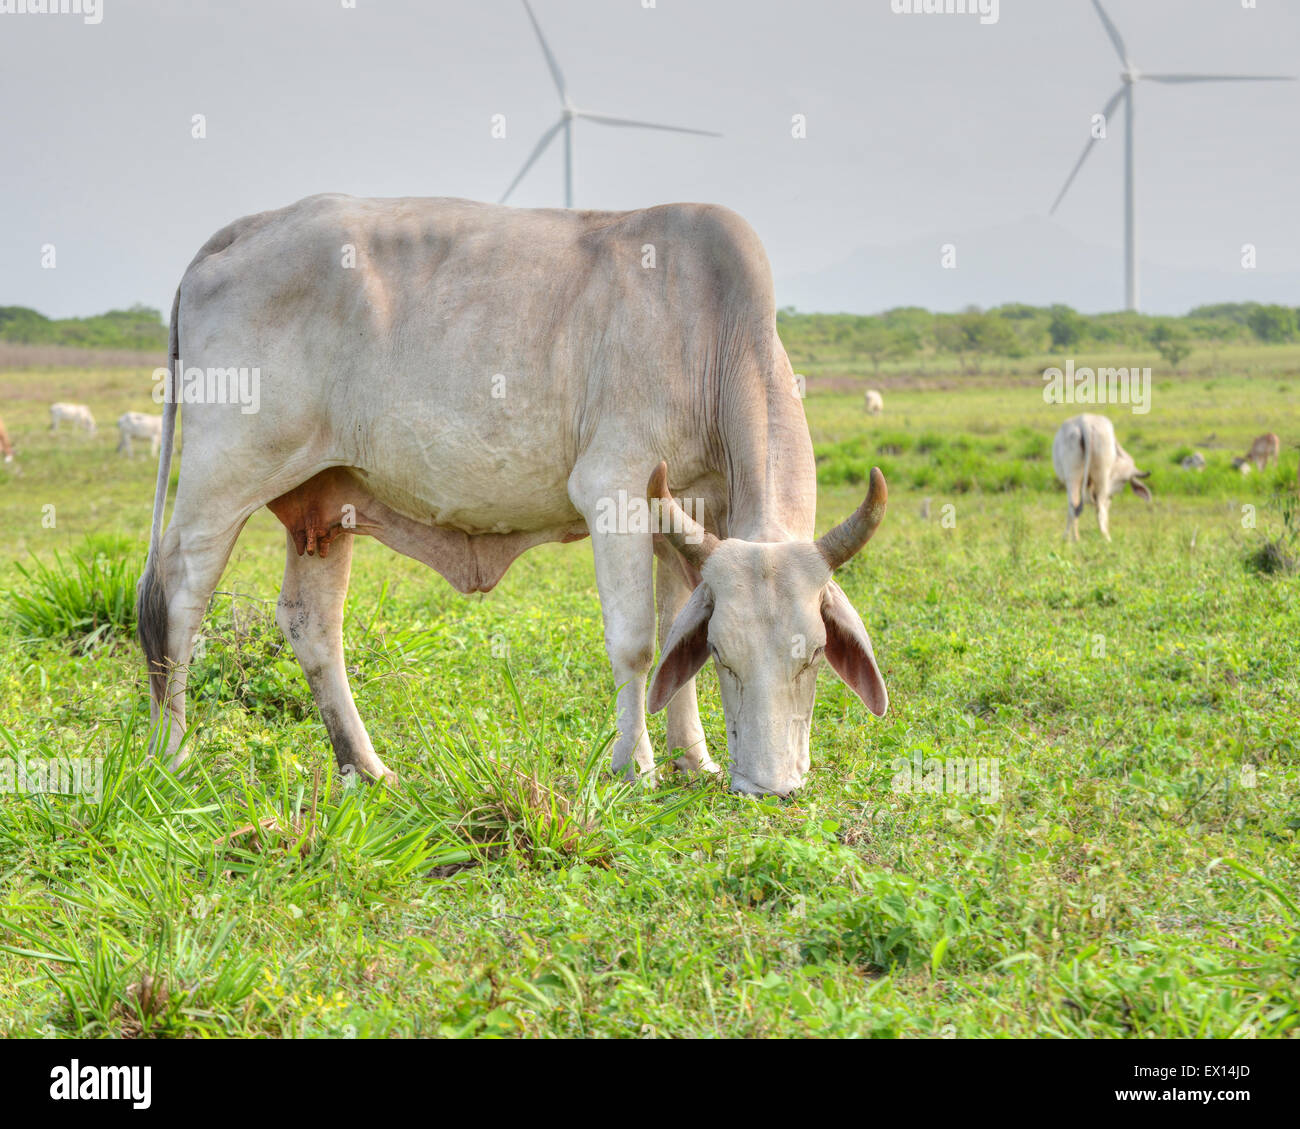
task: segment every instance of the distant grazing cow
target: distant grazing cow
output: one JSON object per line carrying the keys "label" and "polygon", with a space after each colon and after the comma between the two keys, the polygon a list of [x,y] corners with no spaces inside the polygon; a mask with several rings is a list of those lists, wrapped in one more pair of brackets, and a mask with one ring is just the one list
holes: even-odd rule
{"label": "distant grazing cow", "polygon": [[1198,451],[1184,457],[1181,461],[1181,467],[1185,470],[1203,470],[1207,464],[1203,455]]}
{"label": "distant grazing cow", "polygon": [[1098,522],[1102,534],[1109,542],[1109,511],[1111,497],[1122,490],[1125,484],[1146,501],[1151,501],[1151,492],[1142,481],[1151,473],[1138,471],[1132,457],[1125,452],[1115,436],[1112,422],[1104,416],[1083,413],[1064,422],[1056,434],[1053,445],[1053,463],[1057,476],[1067,489],[1067,539],[1078,541],[1078,518],[1086,501],[1092,501],[1097,506]]}
{"label": "distant grazing cow", "polygon": [[51,431],[55,431],[60,422],[67,422],[80,427],[90,435],[94,435],[96,431],[96,426],[94,418],[89,408],[84,405],[60,402],[52,405],[50,409],[51,419]]}
{"label": "distant grazing cow", "polygon": [[118,427],[120,434],[120,440],[117,450],[124,453],[128,457],[132,456],[131,439],[150,441],[151,454],[156,457],[161,445],[163,417],[132,411],[123,414],[118,420]]}
{"label": "distant grazing cow", "polygon": [[1262,471],[1268,468],[1270,458],[1277,463],[1280,459],[1280,439],[1276,434],[1271,432],[1260,435],[1256,438],[1245,456],[1234,458],[1233,463],[1234,467],[1241,469],[1246,462],[1252,463],[1257,470]]}
{"label": "distant grazing cow", "polygon": [[867,412],[873,415],[878,415],[882,413],[884,407],[882,394],[875,389],[866,391],[864,405]]}
{"label": "distant grazing cow", "polygon": [[0,419],[0,450],[3,454],[3,461],[6,463],[12,462],[14,458],[14,450],[10,439],[2,419]]}
{"label": "distant grazing cow", "polygon": [[[170,324],[171,391],[166,401],[150,548],[138,592],[139,630],[149,669],[153,718],[168,720],[167,750],[181,762],[187,670],[197,630],[240,531],[253,513],[266,506],[286,528],[286,568],[276,616],[303,669],[341,767],[376,778],[387,774],[348,689],[342,627],[354,536],[365,534],[437,570],[462,593],[487,592],[527,548],[590,536],[617,709],[614,770],[651,775],[656,765],[644,714],[667,708],[666,743],[682,769],[714,772],[698,710],[695,675],[715,660],[734,790],[787,795],[805,780],[818,672],[825,661],[878,716],[886,713],[888,696],[864,625],[833,577],[870,539],[886,512],[886,483],[873,468],[867,498],[848,519],[815,538],[816,463],[804,411],[777,328],[771,268],[755,231],[725,207],[683,203],[623,212],[510,208],[455,199],[358,199],[332,194],[236,221],[204,244],[180,282]],[[186,447],[170,523],[163,533],[182,355],[187,369],[256,363],[263,377],[260,410],[184,395]],[[635,251],[646,244],[670,248],[656,272],[641,271]],[[365,249],[354,269],[338,269],[338,244],[344,238]],[[655,651],[656,603],[661,645],[659,665],[647,686]]]}

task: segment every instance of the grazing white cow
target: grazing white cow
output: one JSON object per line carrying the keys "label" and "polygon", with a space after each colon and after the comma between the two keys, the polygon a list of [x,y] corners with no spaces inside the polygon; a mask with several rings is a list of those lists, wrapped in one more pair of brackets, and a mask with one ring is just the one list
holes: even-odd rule
{"label": "grazing white cow", "polygon": [[1096,504],[1100,531],[1107,541],[1111,540],[1109,532],[1110,499],[1127,485],[1139,496],[1149,502],[1152,494],[1142,480],[1151,474],[1137,469],[1133,459],[1118,442],[1111,421],[1105,417],[1086,413],[1071,418],[1061,425],[1055,436],[1053,446],[1053,463],[1057,476],[1067,489],[1067,539],[1079,541],[1078,520],[1086,500]]}
{"label": "grazing white cow", "polygon": [[884,409],[883,397],[879,391],[873,389],[866,391],[864,401],[865,410],[872,415],[878,415],[882,413]]}
{"label": "grazing white cow", "polygon": [[51,416],[51,431],[56,431],[61,421],[78,426],[91,435],[95,435],[96,427],[93,415],[88,407],[84,405],[62,402],[51,404],[50,412]]}
{"label": "grazing white cow", "polygon": [[1206,467],[1207,463],[1203,455],[1198,451],[1184,457],[1180,463],[1183,470],[1202,470]]}
{"label": "grazing white cow", "polygon": [[120,434],[120,440],[117,451],[123,453],[128,457],[132,457],[131,439],[150,442],[151,455],[156,457],[160,448],[162,436],[163,417],[134,411],[128,411],[118,418],[117,424]]}
{"label": "grazing white cow", "polygon": [[1270,460],[1280,462],[1281,439],[1274,433],[1269,432],[1256,437],[1246,455],[1233,458],[1233,466],[1245,473],[1249,473],[1249,464],[1253,464],[1256,470],[1263,471],[1268,467]]}
{"label": "grazing white cow", "polygon": [[14,450],[13,446],[2,419],[0,419],[0,451],[3,455],[3,460],[6,464],[12,462],[14,458]]}
{"label": "grazing white cow", "polygon": [[[172,313],[170,349],[173,368],[256,367],[261,373],[260,411],[185,393],[186,446],[170,525],[162,532],[177,406],[167,398],[149,557],[139,590],[140,635],[149,666],[154,717],[166,711],[174,764],[184,759],[186,665],[205,609],[245,520],[266,505],[286,527],[287,555],[278,618],[306,674],[340,765],[379,778],[387,773],[355,708],[346,677],[341,628],[354,534],[365,534],[433,567],[463,593],[489,591],[518,554],[539,543],[591,537],[607,650],[618,691],[614,769],[649,774],[655,765],[644,722],[657,612],[662,655],[648,693],[651,711],[667,707],[667,742],[682,769],[713,771],[698,711],[693,676],[713,656],[721,684],[733,789],[786,795],[804,782],[817,671],[825,660],[878,716],[888,699],[865,627],[831,575],[868,541],[885,513],[885,479],[873,469],[868,497],[848,520],[814,541],[816,478],[812,446],[790,363],[777,335],[771,270],[758,237],[741,218],[721,207],[683,203],[627,212],[524,210],[451,199],[374,200],[321,196],[235,222],[207,241],[182,278]],[[339,266],[343,243],[358,249],[354,269]],[[642,268],[642,247],[658,247],[658,268]]]}

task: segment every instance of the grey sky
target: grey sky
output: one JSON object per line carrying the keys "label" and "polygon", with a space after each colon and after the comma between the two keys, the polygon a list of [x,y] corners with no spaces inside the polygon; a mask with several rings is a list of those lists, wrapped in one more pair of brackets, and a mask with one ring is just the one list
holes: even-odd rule
{"label": "grey sky", "polygon": [[[207,236],[234,217],[328,190],[367,195],[456,195],[496,200],[558,110],[557,98],[520,0],[357,0],[353,11],[337,0],[105,0],[101,25],[70,15],[0,14],[0,304],[27,304],[52,315],[86,314],[139,301],[166,308],[183,267]],[[1119,64],[1088,0],[1002,0],[996,25],[968,15],[894,15],[889,0],[656,0],[533,0],[578,105],[611,114],[720,130],[722,139],[576,125],[576,205],[618,209],[676,200],[720,201],[746,215],[767,244],[782,297],[788,280],[829,269],[861,249],[933,244],[936,276],[939,241],[998,228],[1009,259],[1042,237],[1042,219],[1087,139],[1088,120],[1118,85]],[[1241,243],[1254,242],[1275,300],[1299,303],[1300,83],[1139,87],[1139,207],[1142,260],[1171,269],[1213,273],[1200,300],[1230,299]],[[1148,71],[1300,71],[1300,2],[1285,0],[1137,0],[1104,0],[1138,64]],[[1093,305],[1121,306],[1122,126],[1117,120],[1052,222],[1063,239],[1095,245],[1114,269]],[[511,203],[556,206],[562,197],[560,146],[555,145],[521,185]],[[1072,292],[1049,276],[1020,299],[1048,303]],[[883,301],[833,290],[824,305],[879,307]],[[1002,301],[972,274],[965,302]],[[951,280],[937,280],[928,305],[952,306]],[[791,139],[792,114],[807,114],[808,139]],[[193,113],[207,115],[207,139],[190,138]],[[41,269],[43,243],[57,246],[57,269]],[[494,113],[506,114],[507,139],[489,136]],[[1163,296],[1146,288],[1144,307],[1160,309]],[[924,274],[906,300],[927,300]],[[898,256],[879,255],[883,272]]]}

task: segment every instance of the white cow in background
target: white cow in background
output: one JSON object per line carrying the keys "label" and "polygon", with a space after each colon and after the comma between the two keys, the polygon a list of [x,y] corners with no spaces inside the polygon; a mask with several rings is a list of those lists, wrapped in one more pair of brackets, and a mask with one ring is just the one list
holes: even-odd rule
{"label": "white cow in background", "polygon": [[877,390],[872,389],[866,391],[864,401],[865,410],[872,415],[878,415],[882,413],[884,408],[883,397],[881,393]]}
{"label": "white cow in background", "polygon": [[1150,473],[1137,470],[1134,460],[1117,441],[1111,421],[1105,417],[1086,413],[1067,420],[1057,431],[1053,445],[1053,463],[1057,476],[1067,489],[1067,539],[1079,541],[1078,519],[1086,500],[1097,506],[1098,523],[1102,534],[1109,543],[1109,511],[1111,498],[1127,485],[1139,496],[1149,502],[1152,494],[1143,481]]}
{"label": "white cow in background", "polygon": [[60,422],[66,422],[82,428],[88,435],[94,435],[96,431],[96,425],[93,415],[86,405],[63,402],[58,402],[51,405],[50,411],[51,417],[51,431],[56,431]]}
{"label": "white cow in background", "polygon": [[123,453],[128,457],[132,457],[131,440],[149,441],[152,456],[157,456],[161,445],[163,417],[134,411],[128,411],[118,418],[117,424],[120,434],[120,440],[117,451]]}

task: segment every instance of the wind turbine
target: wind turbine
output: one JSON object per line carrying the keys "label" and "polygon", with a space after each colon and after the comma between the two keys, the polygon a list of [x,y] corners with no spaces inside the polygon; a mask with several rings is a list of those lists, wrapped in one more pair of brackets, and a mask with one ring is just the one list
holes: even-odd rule
{"label": "wind turbine", "polygon": [[579,109],[570,98],[561,70],[545,39],[528,0],[522,0],[535,32],[560,97],[562,109],[560,119],[544,133],[525,163],[500,199],[503,204],[560,131],[564,132],[565,164],[565,208],[573,208],[573,124],[576,119],[582,119],[610,126],[660,130],[717,137],[722,135],[709,131],[620,118]]}
{"label": "wind turbine", "polygon": [[[1135,202],[1134,120],[1134,93],[1137,82],[1146,81],[1167,84],[1183,84],[1212,82],[1291,81],[1297,76],[1182,73],[1149,74],[1142,72],[1133,64],[1120,34],[1098,0],[1092,1],[1124,68],[1121,74],[1122,84],[1106,104],[1101,114],[1108,121],[1121,100],[1125,105],[1125,219],[1126,307],[1136,312],[1139,299]],[[1089,141],[1048,214],[1054,214],[1098,139],[1095,135]]]}

